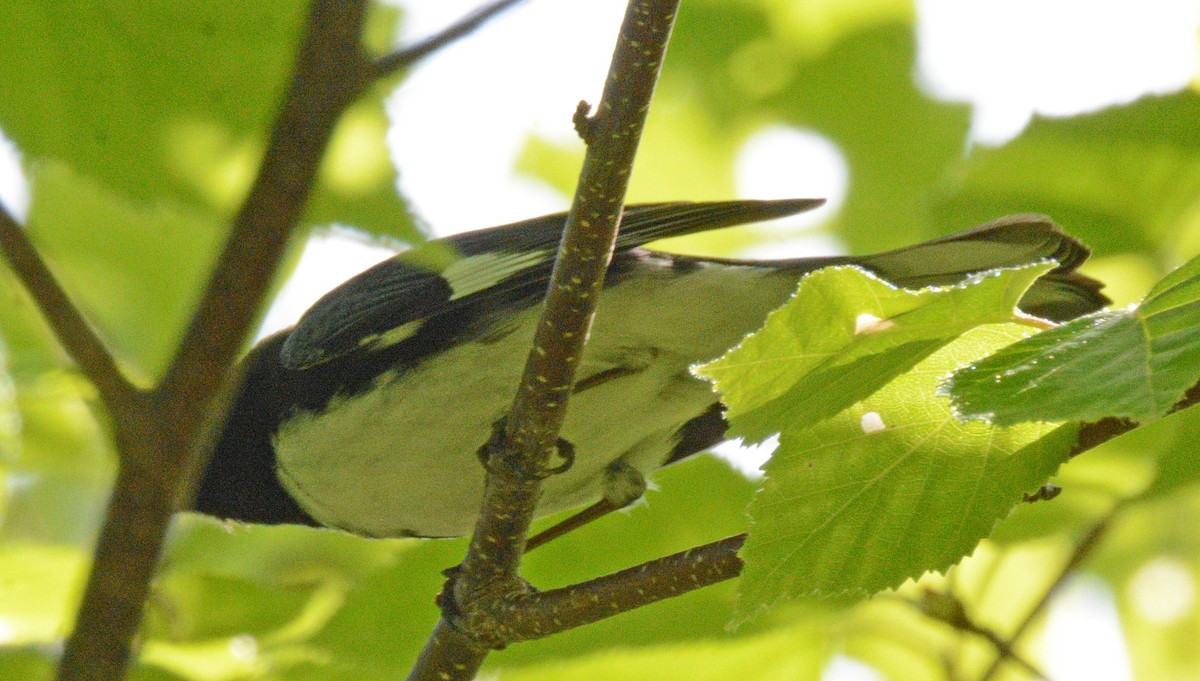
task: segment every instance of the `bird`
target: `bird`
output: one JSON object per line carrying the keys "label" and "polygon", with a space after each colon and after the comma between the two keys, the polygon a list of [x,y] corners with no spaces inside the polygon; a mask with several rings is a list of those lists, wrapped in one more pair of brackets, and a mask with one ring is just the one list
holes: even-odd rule
{"label": "bird", "polygon": [[[428,241],[363,271],[322,297],[291,327],[261,340],[240,361],[241,381],[194,492],[192,510],[234,522],[325,526],[368,537],[452,537],[470,534],[478,518],[486,473],[477,454],[511,404],[526,361],[566,216],[555,214]],[[544,480],[536,517],[585,506],[601,514],[641,498],[649,474],[720,444],[728,427],[718,395],[689,368],[717,357],[761,326],[770,312],[786,303],[805,274],[832,265],[856,265],[902,288],[953,284],[979,271],[1046,260],[1057,263],[1020,301],[1023,312],[1057,322],[1092,312],[1109,303],[1099,282],[1076,272],[1090,251],[1047,217],[1031,214],[1008,216],[956,234],[876,255],[750,260],[682,255],[646,248],[652,241],[787,216],[816,208],[822,199],[652,203],[626,206],[561,434],[574,453],[565,470]]]}

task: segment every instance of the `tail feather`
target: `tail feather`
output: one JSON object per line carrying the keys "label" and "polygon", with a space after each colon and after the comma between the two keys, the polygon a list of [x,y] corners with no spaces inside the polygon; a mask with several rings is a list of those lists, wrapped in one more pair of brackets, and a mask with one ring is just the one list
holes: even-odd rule
{"label": "tail feather", "polygon": [[871,255],[781,260],[742,260],[699,258],[693,260],[730,264],[782,268],[805,272],[835,265],[858,265],[899,286],[910,288],[953,284],[976,272],[1046,260],[1057,261],[1058,266],[1035,283],[1019,304],[1024,312],[1055,321],[1064,321],[1098,310],[1111,302],[1101,291],[1103,283],[1074,271],[1090,256],[1090,250],[1046,216],[1031,214],[1020,214],[1001,218],[955,234],[894,250]]}
{"label": "tail feather", "polygon": [[1056,321],[1062,321],[1095,311],[1111,301],[1099,291],[1104,284],[1074,271],[1090,256],[1090,250],[1046,216],[1033,214],[1022,214],[1004,217],[974,228],[936,240],[876,255],[849,259],[902,286],[913,287],[951,283],[977,271],[1018,265],[1043,260],[1054,260],[1059,266],[1035,283],[1020,303],[1020,308],[1031,314]]}

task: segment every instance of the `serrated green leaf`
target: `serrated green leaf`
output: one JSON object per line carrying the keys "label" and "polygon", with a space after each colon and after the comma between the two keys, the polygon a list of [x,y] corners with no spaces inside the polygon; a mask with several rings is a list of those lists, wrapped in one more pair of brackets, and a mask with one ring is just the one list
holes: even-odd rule
{"label": "serrated green leaf", "polygon": [[1200,258],[1180,267],[1157,284],[1139,307],[1121,312],[1098,313],[1032,336],[953,374],[944,388],[964,418],[986,419],[1001,425],[1030,421],[1093,421],[1109,416],[1122,417],[1145,423],[1164,416],[1200,378]]}
{"label": "serrated green leaf", "polygon": [[800,429],[830,417],[871,394],[960,334],[982,324],[1012,320],[1016,303],[1033,282],[1053,266],[1046,263],[984,272],[956,285],[912,291],[901,289],[857,267],[826,268],[804,277],[794,298],[769,316],[763,328],[717,360],[695,368],[697,374],[713,381],[728,409],[732,435],[757,442],[785,428]]}
{"label": "serrated green leaf", "polygon": [[1022,336],[1023,326],[1009,324],[984,326],[957,339],[856,406],[810,429],[783,431],[778,450],[766,467],[766,478],[750,509],[752,528],[741,555],[746,563],[740,586],[739,617],[744,620],[780,600],[812,594],[875,593],[932,570],[944,570],[969,553],[1015,503],[1046,480],[1066,458],[1077,429],[1036,423],[1003,429],[981,423],[963,423],[954,418],[947,400],[934,397],[934,389],[945,373]]}

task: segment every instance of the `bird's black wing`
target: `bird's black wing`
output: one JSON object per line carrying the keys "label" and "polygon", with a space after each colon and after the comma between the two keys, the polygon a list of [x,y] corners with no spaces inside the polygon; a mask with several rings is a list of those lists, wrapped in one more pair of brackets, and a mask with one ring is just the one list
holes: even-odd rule
{"label": "bird's black wing", "polygon": [[[548,283],[566,215],[561,213],[435,240],[372,267],[325,295],[307,311],[281,348],[283,366],[300,370],[335,359],[359,348],[394,344],[416,333],[423,322],[455,310],[468,302],[486,309],[489,296],[501,301],[510,291]],[[617,250],[630,249],[660,239],[782,217],[815,208],[824,202],[820,199],[793,199],[770,201],[682,202],[627,206],[616,246]]]}

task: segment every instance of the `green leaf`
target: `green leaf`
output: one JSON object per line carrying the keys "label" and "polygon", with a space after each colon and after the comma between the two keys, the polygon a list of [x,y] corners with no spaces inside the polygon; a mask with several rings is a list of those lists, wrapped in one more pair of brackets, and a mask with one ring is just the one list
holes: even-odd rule
{"label": "green leaf", "polygon": [[5,625],[4,644],[9,645],[44,644],[58,641],[66,634],[88,564],[87,558],[82,549],[74,547],[8,542],[0,553],[0,584],[6,585],[0,591],[0,619]]}
{"label": "green leaf", "polygon": [[[684,4],[673,36],[672,55],[665,68],[657,119],[651,117],[641,158],[657,165],[640,162],[631,180],[670,177],[672,158],[667,149],[656,149],[654,126],[674,127],[677,105],[698,107],[705,123],[699,140],[716,139],[725,155],[713,170],[716,177],[728,177],[742,141],[765,124],[780,124],[813,131],[831,140],[844,154],[852,179],[841,209],[830,224],[853,252],[874,252],[943,234],[929,219],[925,193],[945,182],[946,170],[961,159],[969,127],[969,108],[929,98],[914,81],[916,47],[911,24],[911,3],[858,3],[850,10],[846,2],[774,3],[765,11],[754,3],[709,2]],[[679,171],[691,175],[697,169],[683,162]],[[696,155],[683,151],[688,162]],[[808,23],[818,16],[821,24]]]}
{"label": "green leaf", "polygon": [[932,396],[944,373],[1020,338],[1027,329],[1012,324],[981,327],[954,341],[859,404],[812,429],[783,431],[778,450],[767,465],[763,486],[750,507],[752,529],[741,555],[746,562],[740,586],[739,617],[744,620],[782,599],[814,594],[873,593],[921,576],[925,571],[946,569],[967,554],[1022,497],[1042,484],[1066,458],[1077,429],[1044,424],[1026,424],[1006,429],[955,420],[947,400]]}
{"label": "green leaf", "polygon": [[[17,458],[20,447],[21,423],[20,413],[18,407],[16,389],[8,369],[8,349],[0,336],[0,476],[6,475],[8,466]],[[4,517],[4,511],[7,505],[7,489],[0,490],[0,518]]]}
{"label": "green leaf", "polygon": [[933,198],[934,212],[941,219],[970,222],[1009,212],[1037,212],[1049,214],[1094,247],[1098,253],[1145,253],[1165,260],[1166,255],[1189,257],[1200,250],[1200,228],[1194,218],[1194,198],[1200,191],[1200,131],[1193,123],[1200,118],[1200,93],[1189,88],[1173,94],[1144,97],[1131,103],[1069,118],[1036,117],[1020,136],[999,148],[975,147],[954,172],[957,182],[938,200]]}
{"label": "green leaf", "polygon": [[19,420],[19,447],[9,464],[7,485],[8,497],[0,532],[0,542],[34,542],[46,544],[69,544],[90,549],[109,497],[114,458],[108,434],[95,419],[94,387],[78,374],[61,371],[48,371],[31,377],[14,374]]}
{"label": "green leaf", "polygon": [[[146,374],[156,374],[167,364],[218,253],[224,228],[219,221],[199,211],[182,209],[176,204],[163,202],[150,206],[129,199],[57,161],[41,161],[32,166],[33,193],[27,229],[67,291],[117,351],[118,356]],[[0,324],[19,330],[29,317],[16,310],[0,313]]]}
{"label": "green leaf", "polygon": [[[416,576],[404,574],[403,561],[425,543],[417,540],[368,540],[341,532],[285,525],[270,527],[217,522],[208,517],[186,514],[177,519],[142,629],[145,644],[141,660],[143,668],[166,669],[183,678],[258,678],[269,670],[294,679],[299,670],[329,666],[331,651],[318,640],[358,590],[382,575],[397,574],[411,582]],[[421,572],[424,597],[436,592],[438,572],[431,567]],[[345,659],[361,664],[372,662],[374,651],[360,648]],[[403,603],[388,602],[387,613],[411,613],[416,599]]]}
{"label": "green leaf", "polygon": [[1017,268],[994,270],[976,275],[960,284],[912,291],[898,288],[856,267],[834,267],[817,271],[803,278],[796,295],[782,308],[770,314],[763,328],[719,359],[694,369],[698,375],[713,380],[727,407],[733,435],[757,442],[783,429],[799,429],[813,425],[863,399],[965,331],[983,324],[1012,320],[1016,303],[1036,278],[1051,269],[1051,264],[1037,264]]}
{"label": "green leaf", "polygon": [[661,681],[665,679],[688,679],[694,681],[737,679],[819,679],[822,669],[832,652],[828,639],[822,639],[820,628],[811,624],[795,625],[766,634],[734,640],[711,640],[699,639],[683,644],[638,648],[627,647],[579,656],[566,656],[531,666],[505,670],[501,677],[514,681],[554,681],[567,678],[579,681],[621,679],[625,681]]}
{"label": "green leaf", "polygon": [[[276,110],[288,84],[308,3],[297,0],[267,0],[251,3],[223,0],[184,3],[123,1],[103,2],[33,0],[0,4],[0,25],[4,25],[5,48],[0,54],[0,126],[31,162],[55,158],[124,199],[151,207],[161,203],[226,221],[235,213],[252,181]],[[415,234],[395,187],[396,174],[386,151],[385,87],[370,90],[347,114],[336,129],[306,216],[307,224],[342,223],[406,238]],[[398,11],[374,10],[370,15],[375,43],[396,34]]]}
{"label": "green leaf", "polygon": [[1108,416],[1123,417],[1144,423],[1164,416],[1200,378],[1200,259],[1193,260],[1156,284],[1139,307],[1121,312],[1102,313],[1078,319],[1024,340],[954,374],[944,387],[963,417],[985,419],[1001,425],[1025,421],[1098,420]]}
{"label": "green leaf", "polygon": [[52,679],[54,674],[54,664],[56,656],[51,650],[44,648],[25,647],[21,648],[7,646],[0,649],[0,678],[9,679],[18,679],[22,681],[39,681]]}

